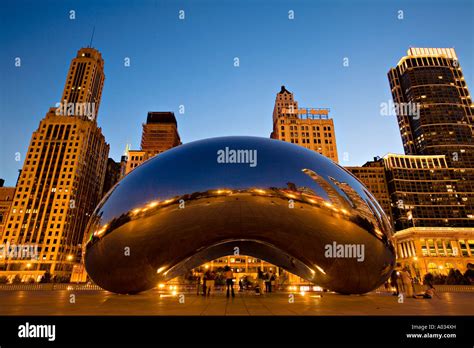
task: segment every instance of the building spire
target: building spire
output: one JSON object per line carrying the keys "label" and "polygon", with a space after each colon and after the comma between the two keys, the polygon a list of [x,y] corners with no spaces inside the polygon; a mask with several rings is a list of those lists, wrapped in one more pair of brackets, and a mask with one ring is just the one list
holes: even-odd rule
{"label": "building spire", "polygon": [[91,36],[90,42],[88,47],[91,48],[92,46],[93,39],[95,31],[95,27],[94,25],[93,30]]}

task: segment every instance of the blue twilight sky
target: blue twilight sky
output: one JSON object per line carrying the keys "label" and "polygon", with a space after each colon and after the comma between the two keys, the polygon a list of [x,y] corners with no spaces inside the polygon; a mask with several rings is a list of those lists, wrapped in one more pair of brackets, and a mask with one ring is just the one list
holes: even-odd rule
{"label": "blue twilight sky", "polygon": [[[339,158],[342,165],[361,165],[376,155],[403,151],[395,116],[380,116],[380,104],[391,100],[386,72],[396,64],[409,47],[455,47],[468,84],[473,89],[474,57],[473,2],[469,0],[423,0],[319,1],[279,0],[138,1],[108,0],[43,1],[1,0],[0,8],[0,178],[6,178],[6,185],[14,185],[31,137],[48,108],[59,102],[70,62],[79,48],[88,45],[93,26],[95,30],[93,46],[101,51],[104,59],[106,77],[98,121],[111,148],[110,156],[118,161],[127,143],[139,149],[142,125],[148,111],[174,111],[178,120],[179,130],[183,143],[204,138],[227,135],[249,135],[269,137],[272,127],[272,113],[275,97],[283,83],[293,93],[301,107],[329,107],[335,122]],[[131,58],[131,67],[124,67],[124,57]],[[240,58],[240,68],[233,67],[234,57]],[[179,10],[185,10],[185,21],[178,18]],[[76,20],[69,19],[69,10],[75,10]],[[397,10],[403,10],[404,20],[397,19]],[[15,67],[15,57],[21,57],[21,67]],[[349,57],[349,67],[343,67],[343,57]],[[185,105],[185,114],[177,113],[180,104]],[[289,10],[294,10],[294,20],[287,19]],[[16,152],[21,153],[21,161],[15,161]],[[343,161],[343,153],[348,152],[349,160]]]}

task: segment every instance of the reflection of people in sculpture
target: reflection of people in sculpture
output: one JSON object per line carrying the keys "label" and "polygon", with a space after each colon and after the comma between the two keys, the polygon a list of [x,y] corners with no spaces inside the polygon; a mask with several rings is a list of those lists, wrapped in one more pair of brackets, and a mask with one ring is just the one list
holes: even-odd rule
{"label": "reflection of people in sculpture", "polygon": [[230,289],[231,291],[232,297],[236,297],[235,296],[233,285],[233,277],[234,279],[233,273],[230,267],[229,266],[225,266],[224,271],[225,271],[226,285],[226,295],[228,299],[229,295]]}

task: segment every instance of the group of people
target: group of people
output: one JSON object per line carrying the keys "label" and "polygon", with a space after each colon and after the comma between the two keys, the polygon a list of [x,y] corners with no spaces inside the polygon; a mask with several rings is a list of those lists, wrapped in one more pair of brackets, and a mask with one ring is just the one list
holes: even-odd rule
{"label": "group of people", "polygon": [[[197,278],[197,296],[202,291],[202,296],[210,296],[215,284],[215,280],[217,276],[214,271],[207,270],[202,276]],[[234,276],[232,271],[229,266],[224,266],[224,273],[226,288],[226,293],[227,297],[235,297],[234,286],[233,288],[234,282]]]}
{"label": "group of people", "polygon": [[397,262],[397,266],[392,273],[390,279],[390,284],[395,290],[393,294],[395,296],[399,296],[402,292],[406,297],[415,298],[430,299],[436,294],[435,289],[432,283],[428,281],[426,291],[422,293],[416,294],[414,286],[415,281],[412,277],[410,271],[407,267],[401,269],[401,265]]}
{"label": "group of people", "polygon": [[256,294],[259,295],[264,292],[264,287],[266,293],[271,293],[274,285],[276,281],[276,275],[270,270],[269,272],[265,272],[265,273],[260,269],[258,269],[257,274],[257,284],[255,288]]}
{"label": "group of people", "polygon": [[[258,269],[257,280],[255,287],[255,291],[258,296],[264,292],[271,293],[274,287],[276,280],[276,276],[271,270],[268,272],[264,272],[260,269]],[[204,296],[210,296],[214,288],[215,282],[217,275],[214,271],[207,270],[203,275],[197,278],[197,292],[198,296],[200,293]],[[226,291],[226,295],[229,299],[230,296],[235,297],[234,286],[234,275],[232,270],[229,266],[225,266],[223,272],[225,280]],[[239,282],[239,284],[242,290],[242,282]]]}

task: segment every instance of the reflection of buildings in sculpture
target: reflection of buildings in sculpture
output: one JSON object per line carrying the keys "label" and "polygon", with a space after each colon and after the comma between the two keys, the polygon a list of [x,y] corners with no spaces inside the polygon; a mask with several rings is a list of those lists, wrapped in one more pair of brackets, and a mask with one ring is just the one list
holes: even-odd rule
{"label": "reflection of buildings in sculpture", "polygon": [[315,151],[338,163],[338,158],[334,126],[333,120],[328,117],[329,109],[299,108],[297,103],[294,99],[292,93],[282,86],[281,91],[277,94],[273,114],[273,130],[270,138],[291,142]]}
{"label": "reflection of buildings in sculpture", "polygon": [[[92,48],[81,48],[71,63],[65,85],[61,103],[76,105],[72,113],[63,114],[64,108],[50,108],[45,117],[40,122],[38,129],[33,133],[18,182],[15,196],[5,229],[0,238],[1,243],[38,245],[39,260],[11,260],[2,266],[7,270],[2,273],[11,279],[18,274],[24,281],[32,278],[36,280],[47,271],[54,275],[66,277],[70,275],[74,263],[80,259],[81,245],[85,228],[90,216],[100,200],[102,193],[109,147],[97,123],[97,111],[99,107],[104,79],[104,62],[99,52]],[[95,110],[95,114],[83,114],[83,106],[89,106],[89,111]]]}
{"label": "reflection of buildings in sculpture", "polygon": [[348,209],[350,208],[350,204],[333,185],[315,172],[311,170],[307,169],[303,169],[302,171],[315,181],[327,196],[327,202],[336,206],[342,207]]}
{"label": "reflection of buildings in sculpture", "polygon": [[340,182],[330,176],[331,183],[332,181],[346,196],[351,203],[352,210],[358,213],[356,214],[368,222],[374,229],[381,228],[381,221],[376,219],[375,216],[379,217],[381,212],[377,208],[376,206],[372,206],[369,201],[363,200],[360,196],[349,184],[344,182]]}
{"label": "reflection of buildings in sculpture", "polygon": [[316,192],[312,189],[307,187],[301,186],[296,188],[296,191],[300,193],[305,194],[309,196],[318,196]]}
{"label": "reflection of buildings in sculpture", "polygon": [[442,227],[411,227],[406,229],[399,231],[394,235],[394,242],[396,243],[397,261],[404,267],[409,267],[412,276],[416,276],[419,280],[427,273],[447,275],[451,269],[457,269],[464,273],[467,269],[468,263],[474,264],[474,229],[457,227],[456,228]]}
{"label": "reflection of buildings in sculpture", "polygon": [[389,219],[391,220],[390,196],[388,190],[385,172],[384,163],[379,158],[375,158],[374,161],[369,161],[360,167],[353,166],[344,168],[349,171],[361,181],[374,196],[379,203]]}
{"label": "reflection of buildings in sculpture", "polygon": [[147,116],[147,122],[143,126],[141,145],[141,150],[126,150],[126,165],[125,174],[127,174],[141,164],[150,158],[165,151],[181,144],[180,137],[178,131],[176,118],[173,112],[149,112]]}
{"label": "reflection of buildings in sculpture", "polygon": [[337,212],[341,212],[354,222],[367,230],[387,242],[386,237],[380,232],[386,228],[382,217],[383,211],[375,205],[373,205],[368,201],[363,200],[359,195],[349,184],[338,181],[332,177],[328,176],[328,182],[319,175],[313,171],[306,169],[302,171],[316,181],[328,196],[328,200],[321,202],[328,208]]}

